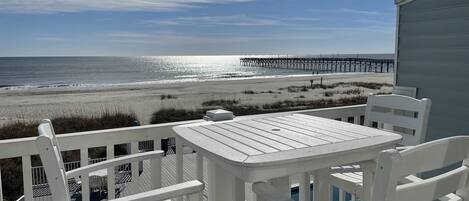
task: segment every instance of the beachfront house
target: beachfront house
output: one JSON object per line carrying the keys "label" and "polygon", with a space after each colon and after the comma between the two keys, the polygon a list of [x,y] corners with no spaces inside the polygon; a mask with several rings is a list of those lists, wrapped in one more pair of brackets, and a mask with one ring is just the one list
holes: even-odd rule
{"label": "beachfront house", "polygon": [[396,86],[409,88],[417,98],[432,98],[432,109],[427,134],[425,142],[454,135],[468,134],[469,129],[466,125],[469,120],[469,97],[468,93],[469,79],[469,1],[461,0],[397,0],[398,14],[397,33],[396,42],[397,46],[396,50],[397,66],[395,81]]}
{"label": "beachfront house", "polygon": [[[363,126],[367,105],[350,106],[238,117],[231,121],[232,114],[225,111],[214,111],[204,120],[198,120],[76,133],[50,137],[53,141],[39,141],[34,137],[0,141],[0,159],[20,158],[22,175],[23,195],[14,199],[27,201],[38,200],[52,200],[51,189],[56,187],[63,191],[68,190],[72,200],[112,199],[197,179],[197,189],[183,192],[195,193],[186,200],[234,201],[255,200],[259,201],[288,200],[292,197],[297,200],[306,201],[312,200],[310,184],[314,182],[314,201],[345,200],[355,200],[358,192],[331,191],[330,185],[323,185],[330,174],[330,167],[347,164],[354,164],[339,168],[345,173],[360,164],[360,174],[351,173],[364,189],[362,195],[373,189],[373,197],[362,197],[361,200],[386,201],[409,200],[428,201],[443,197],[447,200],[468,200],[468,167],[465,165],[445,175],[429,180],[423,180],[414,176],[405,177],[411,184],[397,189],[386,186],[401,177],[391,167],[407,174],[412,174],[444,167],[468,158],[469,138],[454,138],[412,148],[402,155],[395,148],[400,141],[400,135],[390,132]],[[469,69],[465,69],[469,60],[469,0],[398,0],[397,53],[396,92],[416,97],[432,99],[432,107],[425,141],[463,134],[469,130],[464,126],[468,119],[469,107],[465,88],[468,84]],[[31,163],[40,152],[61,157],[57,150],[79,152],[80,160],[64,162],[41,156],[68,171],[115,158],[115,145],[128,144],[131,153],[136,154],[161,149],[161,139],[176,138],[176,153],[165,156],[160,152],[156,160],[140,162],[134,161],[114,168],[106,166],[104,170],[83,174],[83,172],[57,173],[57,177],[51,177],[54,171]],[[105,158],[90,158],[89,148],[102,147],[107,153]],[[69,188],[55,184],[50,186],[48,180],[56,178],[60,175],[63,179],[68,175],[73,175],[65,185]],[[41,143],[48,143],[52,149],[37,151]],[[48,121],[41,132],[53,133]],[[223,115],[223,121],[215,122],[217,115]],[[395,163],[399,158],[405,159],[404,163]],[[0,184],[0,201],[4,192]],[[167,194],[176,189],[165,189]],[[314,135],[318,131],[325,135]]]}

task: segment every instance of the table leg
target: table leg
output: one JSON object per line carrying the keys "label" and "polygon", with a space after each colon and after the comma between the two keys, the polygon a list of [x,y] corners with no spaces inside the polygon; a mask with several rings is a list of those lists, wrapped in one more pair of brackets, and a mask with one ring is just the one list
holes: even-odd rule
{"label": "table leg", "polygon": [[367,169],[363,169],[363,182],[364,194],[362,200],[365,201],[371,201],[371,197],[372,187],[373,186],[372,182],[373,178],[373,174],[372,170]]}
{"label": "table leg", "polygon": [[208,197],[209,201],[245,201],[245,183],[241,180],[223,169],[208,159],[208,187],[209,193]]}
{"label": "table leg", "polygon": [[326,169],[321,169],[314,171],[314,185],[313,183],[314,191],[313,195],[314,197],[314,201],[330,201],[331,199],[331,186],[329,181],[328,180],[328,176],[330,173],[329,168],[324,168]]}
{"label": "table leg", "polygon": [[310,174],[307,172],[306,172],[299,175],[299,201],[310,201],[310,191],[311,193],[310,184],[311,179],[310,178]]}

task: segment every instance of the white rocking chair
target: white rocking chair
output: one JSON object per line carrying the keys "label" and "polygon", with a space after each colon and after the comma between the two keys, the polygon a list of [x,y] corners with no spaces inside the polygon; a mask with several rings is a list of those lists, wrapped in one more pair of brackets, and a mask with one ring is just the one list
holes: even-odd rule
{"label": "white rocking chair", "polygon": [[[146,160],[153,160],[160,159],[163,155],[163,151],[154,151],[130,155],[114,159],[106,160],[106,161],[83,167],[66,172],[63,163],[60,148],[58,143],[50,120],[43,120],[38,128],[39,132],[39,136],[36,140],[36,143],[39,154],[45,170],[53,201],[69,201],[70,199],[68,184],[68,179],[88,174],[92,172],[104,169],[113,168],[119,165]],[[198,194],[204,189],[204,184],[196,180],[174,185],[124,197],[114,200],[119,201],[151,201],[165,200],[185,196],[189,200],[194,200],[198,199]],[[151,174],[161,174],[160,172],[156,173]],[[151,175],[155,176],[159,175]]]}
{"label": "white rocking chair", "polygon": [[[371,200],[376,201],[431,201],[435,200],[446,201],[458,201],[469,200],[469,136],[457,136],[438,140],[419,145],[400,151],[392,149],[381,152],[378,158],[374,182],[372,189]],[[406,176],[440,169],[456,164],[462,162],[462,165],[457,168],[427,179],[422,179],[415,176]],[[402,183],[404,177],[407,182]]]}
{"label": "white rocking chair", "polygon": [[[404,137],[401,143],[404,147],[399,147],[400,150],[408,148],[404,146],[412,146],[424,142],[431,104],[430,99],[424,99],[420,100],[406,96],[398,95],[381,95],[377,96],[372,94],[368,98],[365,116],[365,126],[374,127],[380,129],[389,130],[400,134]],[[352,193],[352,200],[358,198],[364,201],[370,201],[369,193],[371,189],[363,188],[364,184],[369,186],[373,176],[372,171],[377,163],[370,161],[364,163],[332,168],[330,176],[327,181],[340,189],[340,201],[345,200],[345,192]]]}

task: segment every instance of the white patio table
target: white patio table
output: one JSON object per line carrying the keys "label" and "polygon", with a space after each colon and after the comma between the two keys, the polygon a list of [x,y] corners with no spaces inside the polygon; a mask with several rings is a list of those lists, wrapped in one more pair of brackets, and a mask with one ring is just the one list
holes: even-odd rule
{"label": "white patio table", "polygon": [[[205,122],[174,127],[178,142],[190,146],[198,153],[208,160],[208,182],[209,192],[208,197],[210,201],[245,201],[244,184],[253,182],[270,180],[272,184],[286,194],[290,194],[289,175],[301,174],[306,178],[303,182],[303,191],[309,192],[309,173],[313,172],[315,180],[314,197],[316,201],[328,199],[329,187],[320,184],[321,179],[327,176],[330,167],[375,159],[380,151],[395,147],[402,137],[400,135],[385,131],[330,119],[298,114],[292,114],[284,116],[242,120],[235,120],[220,122]],[[309,200],[308,196],[302,199]]]}

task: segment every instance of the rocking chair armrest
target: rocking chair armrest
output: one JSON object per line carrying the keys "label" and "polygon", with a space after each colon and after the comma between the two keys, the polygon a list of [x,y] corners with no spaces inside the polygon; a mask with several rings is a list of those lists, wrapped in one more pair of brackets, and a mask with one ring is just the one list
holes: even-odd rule
{"label": "rocking chair armrest", "polygon": [[204,184],[197,180],[195,180],[182,183],[178,184],[141,193],[128,196],[113,200],[114,201],[146,201],[165,200],[173,198],[180,197],[185,195],[189,195],[201,192],[204,188]]}
{"label": "rocking chair armrest", "polygon": [[160,158],[163,156],[164,152],[160,150],[156,151],[153,151],[129,155],[117,158],[111,159],[105,161],[90,165],[79,168],[66,172],[66,175],[67,179],[73,178],[79,176],[92,172],[100,170],[117,166],[129,163],[152,159],[156,158]]}
{"label": "rocking chair armrest", "polygon": [[[398,181],[404,184],[414,183],[415,182],[420,182],[424,180],[414,175],[409,175],[407,176],[402,178]],[[463,201],[463,199],[457,195],[453,193],[446,195],[436,200],[441,201]]]}

